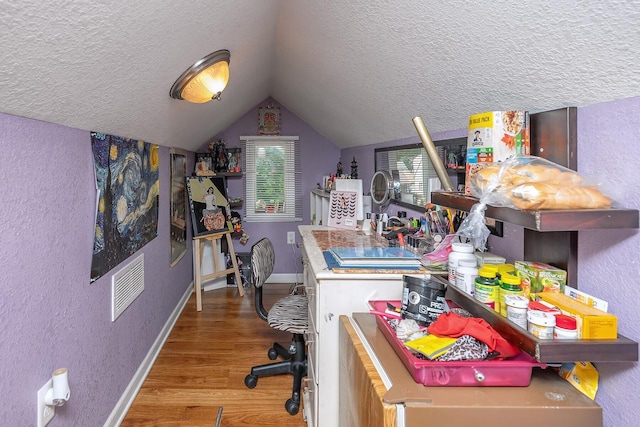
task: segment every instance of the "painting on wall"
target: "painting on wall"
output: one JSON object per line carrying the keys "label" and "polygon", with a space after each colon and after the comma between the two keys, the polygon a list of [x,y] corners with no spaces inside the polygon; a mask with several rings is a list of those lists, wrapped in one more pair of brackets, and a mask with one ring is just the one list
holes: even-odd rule
{"label": "painting on wall", "polygon": [[276,107],[269,105],[265,107],[259,107],[259,118],[258,135],[280,135],[281,129],[281,118],[280,107]]}
{"label": "painting on wall", "polygon": [[185,254],[187,250],[187,236],[186,215],[187,209],[186,182],[186,152],[182,150],[170,148],[170,177],[171,187],[170,210],[170,226],[171,256],[170,267],[176,265]]}
{"label": "painting on wall", "polygon": [[91,138],[97,194],[97,200],[94,243],[90,283],[94,282],[157,236],[159,185],[159,161],[158,146],[141,141],[91,131]]}
{"label": "painting on wall", "polygon": [[226,193],[226,181],[224,176],[195,176],[186,178],[194,237],[210,234],[233,230],[230,218],[230,208]]}

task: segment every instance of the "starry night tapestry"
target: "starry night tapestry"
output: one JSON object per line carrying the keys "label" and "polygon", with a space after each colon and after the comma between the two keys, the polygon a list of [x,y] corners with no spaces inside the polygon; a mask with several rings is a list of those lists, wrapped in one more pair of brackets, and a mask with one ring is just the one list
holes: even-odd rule
{"label": "starry night tapestry", "polygon": [[98,194],[94,244],[90,283],[94,282],[157,236],[159,183],[159,169],[158,146],[144,142],[106,134],[91,132],[91,137]]}

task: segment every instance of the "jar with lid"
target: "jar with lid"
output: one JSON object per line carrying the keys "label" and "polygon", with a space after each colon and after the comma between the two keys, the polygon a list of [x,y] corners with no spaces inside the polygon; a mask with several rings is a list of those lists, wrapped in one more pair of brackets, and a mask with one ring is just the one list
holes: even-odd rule
{"label": "jar with lid", "polygon": [[496,271],[485,266],[484,266],[478,270],[478,277],[475,278],[474,299],[486,305],[495,310],[496,300],[497,300],[499,287],[496,278]]}
{"label": "jar with lid", "polygon": [[520,279],[516,276],[512,274],[506,273],[502,273],[500,276],[500,280],[499,284],[500,288],[499,293],[499,303],[496,304],[496,311],[499,311],[502,316],[507,317],[507,308],[504,300],[506,295],[511,294],[519,295],[523,295],[523,291],[520,283]]}
{"label": "jar with lid", "polygon": [[550,313],[537,310],[528,310],[527,317],[529,332],[540,339],[554,339],[555,316]]}
{"label": "jar with lid", "polygon": [[555,316],[554,339],[578,339],[577,326],[576,319],[570,316],[561,314]]}
{"label": "jar with lid", "polygon": [[527,316],[529,301],[527,298],[522,295],[512,294],[506,294],[504,300],[504,305],[506,306],[507,318],[522,328],[526,330],[527,328]]}
{"label": "jar with lid", "polygon": [[473,296],[475,288],[475,279],[478,275],[478,271],[477,264],[476,260],[461,259],[458,264],[456,271],[456,277],[455,284],[457,288],[469,295]]}
{"label": "jar with lid", "polygon": [[507,274],[515,274],[515,268],[514,264],[504,263],[506,264],[498,264],[498,272],[500,275]]}
{"label": "jar with lid", "polygon": [[448,256],[448,279],[449,283],[455,286],[456,284],[456,270],[458,266],[458,262],[462,259],[472,260],[477,262],[474,252],[474,247],[471,243],[454,242],[451,246],[451,251]]}

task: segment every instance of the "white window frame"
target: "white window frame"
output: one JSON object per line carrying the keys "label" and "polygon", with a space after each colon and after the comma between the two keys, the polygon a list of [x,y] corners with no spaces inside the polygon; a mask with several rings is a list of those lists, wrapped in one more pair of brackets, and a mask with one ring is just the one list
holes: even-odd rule
{"label": "white window frame", "polygon": [[[240,136],[243,149],[244,173],[245,182],[244,215],[243,222],[302,222],[302,200],[300,150],[298,144],[299,136]],[[284,211],[269,213],[256,212],[256,201],[255,190],[256,182],[255,147],[270,145],[284,146],[285,150],[285,198]]]}

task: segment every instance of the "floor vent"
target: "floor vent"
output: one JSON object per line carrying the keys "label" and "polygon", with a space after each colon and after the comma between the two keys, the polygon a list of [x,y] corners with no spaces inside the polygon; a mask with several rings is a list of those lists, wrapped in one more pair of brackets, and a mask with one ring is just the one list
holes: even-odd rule
{"label": "floor vent", "polygon": [[112,322],[116,320],[123,311],[141,294],[144,289],[144,254],[142,254],[128,265],[112,276]]}

